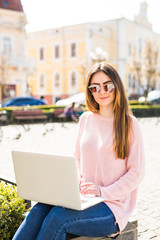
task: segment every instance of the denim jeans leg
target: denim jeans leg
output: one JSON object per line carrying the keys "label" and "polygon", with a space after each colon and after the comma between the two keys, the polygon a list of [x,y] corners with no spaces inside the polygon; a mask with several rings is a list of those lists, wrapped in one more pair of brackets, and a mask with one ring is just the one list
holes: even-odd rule
{"label": "denim jeans leg", "polygon": [[69,233],[81,236],[92,237],[104,237],[110,234],[115,233],[119,231],[118,225],[116,224],[114,215],[107,205],[103,203],[101,203],[82,211],[78,211],[65,208],[59,207],[52,208],[48,215],[46,217],[43,223],[40,231],[38,235],[37,240],[42,240],[46,239],[55,240],[65,240],[66,236],[66,233]]}
{"label": "denim jeans leg", "polygon": [[37,235],[38,235],[39,231],[44,220],[46,216],[49,212],[53,206],[40,203],[37,203],[32,209],[28,215],[24,220],[18,229],[14,236],[12,240],[35,240]]}

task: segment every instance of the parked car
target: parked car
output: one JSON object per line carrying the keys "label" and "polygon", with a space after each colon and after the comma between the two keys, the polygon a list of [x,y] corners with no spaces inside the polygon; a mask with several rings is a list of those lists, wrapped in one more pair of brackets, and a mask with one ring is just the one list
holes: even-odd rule
{"label": "parked car", "polygon": [[83,91],[82,93],[78,93],[73,95],[72,96],[65,99],[58,100],[56,103],[56,106],[67,106],[73,103],[74,102],[78,104],[84,104],[85,102],[85,94]]}
{"label": "parked car", "polygon": [[[149,92],[147,96],[146,100],[152,104],[159,104],[160,102],[160,90],[154,90],[150,92]],[[142,96],[137,100],[140,102],[144,102],[145,101],[145,97],[143,96]]]}
{"label": "parked car", "polygon": [[153,104],[157,105],[155,104],[160,104],[160,98],[156,98],[158,99],[154,99],[150,101],[151,102],[149,103],[155,105]]}
{"label": "parked car", "polygon": [[45,105],[45,102],[43,100],[37,99],[33,97],[16,97],[12,99],[1,105],[4,107],[13,106],[24,106],[31,105],[29,106],[38,105]]}

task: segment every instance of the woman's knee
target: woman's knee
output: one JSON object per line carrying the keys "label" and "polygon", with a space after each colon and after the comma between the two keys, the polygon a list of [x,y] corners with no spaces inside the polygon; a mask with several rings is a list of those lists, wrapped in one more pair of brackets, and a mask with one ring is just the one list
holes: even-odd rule
{"label": "woman's knee", "polygon": [[48,238],[46,239],[59,239],[59,236],[64,235],[65,235],[64,225],[66,221],[66,213],[65,208],[55,206],[57,207],[52,208],[49,213],[44,220],[40,231],[37,239],[43,239],[47,236]]}
{"label": "woman's knee", "polygon": [[48,221],[55,225],[59,225],[63,224],[66,220],[66,215],[67,217],[66,210],[65,208],[56,206],[57,207],[52,208],[48,215],[47,214],[46,221]]}
{"label": "woman's knee", "polygon": [[52,206],[40,203],[36,203],[38,204],[34,205],[29,214],[27,218],[30,219],[30,218],[34,218],[38,219],[39,218],[44,217],[48,214],[52,207]]}
{"label": "woman's knee", "polygon": [[70,221],[70,218],[72,218],[72,214],[69,214],[69,209],[63,208],[65,207],[59,207],[57,206],[53,208],[46,217],[43,223],[43,228],[48,229],[52,228],[54,229],[54,233],[55,232],[59,231],[58,232],[62,230],[64,232],[65,230],[64,225],[65,227],[66,223]]}

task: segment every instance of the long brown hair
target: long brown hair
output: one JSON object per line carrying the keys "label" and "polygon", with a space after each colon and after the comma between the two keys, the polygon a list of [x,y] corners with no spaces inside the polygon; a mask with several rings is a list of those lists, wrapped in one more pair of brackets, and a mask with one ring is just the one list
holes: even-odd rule
{"label": "long brown hair", "polygon": [[128,156],[129,150],[129,143],[131,131],[131,116],[130,118],[131,111],[129,108],[128,99],[126,95],[124,87],[121,79],[119,75],[115,69],[110,65],[103,62],[94,65],[91,69],[88,74],[86,85],[86,104],[89,110],[95,113],[99,112],[99,104],[95,101],[93,96],[89,90],[88,87],[90,85],[91,81],[92,78],[95,73],[102,72],[106,74],[111,80],[113,83],[115,87],[115,97],[113,106],[114,116],[113,129],[114,139],[113,144],[115,149],[116,157],[123,159],[124,159]]}

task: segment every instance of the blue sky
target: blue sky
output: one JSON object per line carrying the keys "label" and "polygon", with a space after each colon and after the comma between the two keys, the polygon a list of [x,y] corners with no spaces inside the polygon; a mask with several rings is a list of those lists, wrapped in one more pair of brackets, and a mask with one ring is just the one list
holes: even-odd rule
{"label": "blue sky", "polygon": [[[28,22],[26,28],[27,32],[29,32],[47,29],[63,26],[86,22],[91,22],[95,21],[106,20],[122,17],[124,17],[130,20],[133,20],[135,15],[137,15],[139,11],[140,3],[145,2],[141,0],[55,0],[21,0]],[[148,7],[148,20],[152,23],[154,31],[160,34],[160,0],[146,0]]]}

